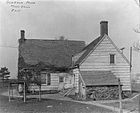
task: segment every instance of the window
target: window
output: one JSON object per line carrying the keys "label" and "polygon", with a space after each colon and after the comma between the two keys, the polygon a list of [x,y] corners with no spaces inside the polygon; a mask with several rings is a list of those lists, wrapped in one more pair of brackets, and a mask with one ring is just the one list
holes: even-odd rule
{"label": "window", "polygon": [[41,84],[44,84],[51,85],[51,76],[49,72],[49,74],[43,73],[41,73]]}
{"label": "window", "polygon": [[61,82],[59,83],[64,82],[64,77],[60,76],[59,77],[59,82]]}
{"label": "window", "polygon": [[110,64],[115,64],[115,54],[110,54]]}
{"label": "window", "polygon": [[51,76],[49,72],[47,75],[47,85],[51,85]]}
{"label": "window", "polygon": [[46,73],[41,73],[41,84],[46,84]]}

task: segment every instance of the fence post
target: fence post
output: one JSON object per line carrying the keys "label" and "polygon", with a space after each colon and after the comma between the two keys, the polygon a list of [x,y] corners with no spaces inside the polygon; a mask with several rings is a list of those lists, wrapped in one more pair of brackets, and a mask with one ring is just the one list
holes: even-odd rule
{"label": "fence post", "polygon": [[139,113],[140,113],[140,93],[139,96],[139,104],[138,102],[139,106],[138,104],[139,108]]}
{"label": "fence post", "polygon": [[119,93],[119,98],[120,108],[119,106],[120,110],[119,113],[123,113],[122,106],[122,95],[121,86],[120,77],[118,80]]}
{"label": "fence post", "polygon": [[24,102],[26,102],[26,90],[25,81],[24,83],[24,93],[23,91],[24,95],[23,93],[24,97]]}
{"label": "fence post", "polygon": [[41,85],[39,85],[39,101],[41,101]]}
{"label": "fence post", "polygon": [[9,103],[11,101],[10,92],[10,84],[9,82],[8,88],[9,98]]}
{"label": "fence post", "polygon": [[13,88],[11,84],[12,96],[12,100],[13,98]]}

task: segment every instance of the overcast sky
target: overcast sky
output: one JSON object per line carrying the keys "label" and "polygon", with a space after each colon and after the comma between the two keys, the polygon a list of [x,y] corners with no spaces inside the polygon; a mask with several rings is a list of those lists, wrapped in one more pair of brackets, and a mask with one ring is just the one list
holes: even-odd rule
{"label": "overcast sky", "polygon": [[[109,36],[119,48],[125,47],[124,54],[129,60],[129,50],[130,46],[132,46],[134,42],[140,40],[140,33],[136,33],[133,29],[136,28],[140,21],[139,17],[140,9],[134,0],[88,0],[90,1],[84,0],[69,0],[61,1],[57,0],[43,1],[31,0],[36,4],[27,4],[24,6],[28,6],[31,8],[15,8],[11,7],[12,3],[8,3],[8,1],[15,1],[17,0],[1,0],[0,19],[0,67],[4,66],[8,67],[13,77],[17,76],[17,72],[18,46],[18,40],[20,37],[20,30],[23,29],[25,30],[27,39],[31,38],[42,39],[54,39],[58,38],[63,35],[66,38],[70,40],[82,40],[86,42],[87,45],[89,43],[99,36],[100,32],[100,21],[104,20],[108,21],[109,25]],[[140,52],[133,51],[133,72],[140,72]],[[17,9],[21,10],[16,12],[10,10]],[[26,2],[28,0],[18,0],[16,1]],[[1,47],[3,46],[9,46],[7,47]],[[16,48],[10,48],[14,46]],[[16,5],[18,4],[13,4]]]}

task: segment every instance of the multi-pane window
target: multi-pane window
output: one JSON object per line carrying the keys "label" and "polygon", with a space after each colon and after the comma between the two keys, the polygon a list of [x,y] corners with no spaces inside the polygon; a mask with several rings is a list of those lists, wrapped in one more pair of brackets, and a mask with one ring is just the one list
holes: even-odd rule
{"label": "multi-pane window", "polygon": [[115,64],[115,54],[110,54],[110,64]]}
{"label": "multi-pane window", "polygon": [[60,76],[59,77],[59,82],[61,82],[59,83],[64,82],[64,77]]}

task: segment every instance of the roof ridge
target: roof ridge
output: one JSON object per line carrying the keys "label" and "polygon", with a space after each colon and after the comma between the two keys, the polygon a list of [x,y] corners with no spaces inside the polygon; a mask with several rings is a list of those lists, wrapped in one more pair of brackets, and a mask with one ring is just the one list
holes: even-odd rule
{"label": "roof ridge", "polygon": [[85,47],[82,49],[84,50],[91,46],[94,42],[100,40],[101,36],[99,36],[99,37],[95,39]]}
{"label": "roof ridge", "polygon": [[31,40],[44,41],[69,41],[73,42],[71,41],[76,42],[84,42],[85,44],[85,41],[79,40],[63,40],[51,39],[25,39],[27,40]]}

